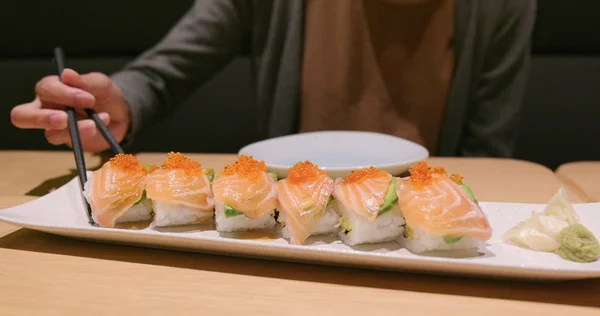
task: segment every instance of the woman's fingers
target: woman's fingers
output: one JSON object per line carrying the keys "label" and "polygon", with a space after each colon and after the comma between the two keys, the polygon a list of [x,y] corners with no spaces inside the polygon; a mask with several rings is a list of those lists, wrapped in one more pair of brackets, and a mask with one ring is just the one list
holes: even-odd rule
{"label": "woman's fingers", "polygon": [[104,74],[96,72],[80,75],[72,69],[64,69],[62,76],[62,82],[66,85],[86,91],[93,95],[98,100],[104,100],[109,94],[111,92],[112,82],[109,77]]}
{"label": "woman's fingers", "polygon": [[91,93],[78,88],[68,86],[60,81],[59,81],[57,76],[48,76],[39,81],[36,85],[35,90],[37,97],[43,102],[49,102],[77,108],[89,108],[93,106],[95,102],[95,98]]}
{"label": "woman's fingers", "polygon": [[[90,119],[87,119],[78,121],[78,128],[82,144],[87,144],[92,144],[96,136],[102,137],[98,131],[94,122]],[[48,142],[54,145],[70,144],[71,138],[70,133],[67,128],[59,130],[45,130],[45,136]],[[107,126],[110,122],[110,118],[107,113],[103,112],[98,114],[103,123]],[[86,146],[84,145],[84,149]]]}
{"label": "woman's fingers", "polygon": [[12,124],[19,128],[30,129],[61,129],[66,128],[66,124],[67,114],[62,110],[49,108],[41,108],[40,100],[36,98],[33,102],[19,105],[13,108],[10,113]]}

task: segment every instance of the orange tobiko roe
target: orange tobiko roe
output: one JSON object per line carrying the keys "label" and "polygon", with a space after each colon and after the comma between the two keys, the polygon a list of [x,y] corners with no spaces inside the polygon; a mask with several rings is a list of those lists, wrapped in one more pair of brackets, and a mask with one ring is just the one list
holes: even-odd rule
{"label": "orange tobiko roe", "polygon": [[130,172],[146,172],[146,168],[141,164],[137,160],[134,155],[128,154],[118,154],[111,158],[109,162],[111,166],[120,170]]}
{"label": "orange tobiko roe", "polygon": [[326,174],[324,171],[319,169],[317,165],[312,164],[309,160],[303,162],[299,162],[289,169],[288,174],[288,181],[296,183],[302,183],[306,182],[313,181],[321,176]]}
{"label": "orange tobiko roe", "polygon": [[172,169],[182,170],[191,175],[198,175],[202,174],[202,169],[200,163],[191,159],[183,154],[178,152],[177,153],[169,152],[167,159],[163,163],[161,167],[163,169],[174,170]]}
{"label": "orange tobiko roe", "polygon": [[235,174],[248,179],[255,180],[262,175],[262,174],[266,169],[266,165],[263,161],[259,161],[255,160],[252,156],[240,155],[235,163],[230,164],[226,165],[223,171],[218,175],[223,176],[227,176]]}
{"label": "orange tobiko roe", "polygon": [[410,167],[410,178],[413,185],[419,187],[423,187],[431,184],[433,180],[433,174],[439,174],[447,176],[446,170],[442,167],[433,167],[429,166],[426,162],[421,161],[416,164]]}
{"label": "orange tobiko roe", "polygon": [[463,180],[463,176],[459,174],[452,174],[450,178],[451,180],[457,184],[459,184],[459,185],[463,183],[462,180]]}
{"label": "orange tobiko roe", "polygon": [[346,183],[354,183],[362,181],[371,178],[382,176],[386,174],[386,172],[384,171],[380,171],[376,168],[371,166],[371,167],[351,171],[349,175],[344,178],[343,182]]}

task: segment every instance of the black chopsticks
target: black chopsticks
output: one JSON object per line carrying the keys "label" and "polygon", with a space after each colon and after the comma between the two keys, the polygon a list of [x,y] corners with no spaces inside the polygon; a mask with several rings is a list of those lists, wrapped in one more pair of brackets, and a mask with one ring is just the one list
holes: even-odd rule
{"label": "black chopsticks", "polygon": [[88,108],[84,110],[88,116],[94,121],[97,128],[109,145],[114,154],[123,154],[124,152],[116,140],[112,135],[108,129],[101,120],[96,112],[92,108]]}
{"label": "black chopsticks", "polygon": [[[87,181],[86,166],[77,123],[77,119],[75,111],[72,107],[66,107],[65,111],[67,112],[68,118],[68,127],[71,139],[80,185],[81,192],[83,192]],[[108,143],[114,154],[125,153],[93,109],[85,109],[85,113],[94,121],[97,128]],[[54,50],[55,62],[57,73],[60,81],[65,67],[66,58],[63,49],[57,46]],[[84,200],[87,210],[88,221],[90,225],[97,226],[93,219],[90,205],[84,197]]]}
{"label": "black chopsticks", "polygon": [[[123,154],[124,152],[116,140],[112,135],[108,129],[101,120],[97,114],[94,109],[89,108],[84,110],[88,117],[90,117],[94,122],[97,128],[105,140],[106,140],[114,154]],[[64,51],[60,46],[55,49],[55,57],[59,80],[65,67],[66,59]],[[69,110],[69,108],[66,109]]]}

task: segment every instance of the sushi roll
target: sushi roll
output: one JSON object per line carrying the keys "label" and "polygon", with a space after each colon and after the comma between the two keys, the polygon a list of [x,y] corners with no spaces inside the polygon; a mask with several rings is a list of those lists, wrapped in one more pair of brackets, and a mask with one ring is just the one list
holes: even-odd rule
{"label": "sushi roll", "polygon": [[92,217],[99,226],[107,228],[112,228],[118,223],[145,221],[152,219],[152,207],[150,202],[146,199],[145,188],[146,179],[149,171],[146,167],[139,163],[133,155],[127,154],[118,154],[107,162],[99,169],[93,172],[91,176],[85,184],[83,194],[91,207]]}
{"label": "sushi roll", "polygon": [[394,240],[402,234],[405,222],[398,206],[395,185],[395,178],[389,173],[373,167],[352,171],[348,176],[336,180],[334,191],[334,208],[341,216],[339,224],[339,237],[345,244],[352,245],[382,242]]}
{"label": "sushi roll", "polygon": [[152,200],[155,214],[154,224],[158,227],[167,226],[175,226],[195,224],[203,224],[211,221],[214,214],[214,201],[210,186],[209,174],[201,168],[201,164],[180,153],[171,152],[161,166],[149,174],[146,185],[147,197]]}
{"label": "sushi roll", "polygon": [[265,162],[257,161],[250,156],[240,155],[235,163],[226,166],[224,170],[215,177],[212,187],[215,200],[215,218],[217,232],[229,232],[255,230],[268,230],[276,228],[275,211],[278,205],[277,196],[277,185],[275,177],[267,173]]}
{"label": "sushi roll", "polygon": [[443,168],[432,168],[424,162],[420,162],[410,168],[410,176],[397,180],[396,188],[398,197],[398,202],[406,221],[406,225],[404,233],[399,240],[410,252],[417,253],[439,250],[455,250],[474,249],[491,237],[492,230],[485,215],[479,206],[471,191],[462,181],[462,177],[455,175],[449,177]]}
{"label": "sushi roll", "polygon": [[281,232],[283,238],[289,239],[294,244],[302,244],[309,236],[334,233],[338,230],[337,225],[339,217],[332,207],[334,182],[327,174],[309,161],[297,163],[289,169],[287,178],[279,181],[277,186],[279,205],[279,214],[277,220],[283,227]]}

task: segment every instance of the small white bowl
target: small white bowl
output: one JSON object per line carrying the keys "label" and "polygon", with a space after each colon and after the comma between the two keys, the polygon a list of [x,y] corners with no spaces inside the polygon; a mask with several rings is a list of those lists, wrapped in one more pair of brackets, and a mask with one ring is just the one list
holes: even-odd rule
{"label": "small white bowl", "polygon": [[267,171],[276,173],[281,179],[287,177],[288,169],[299,161],[309,160],[334,178],[345,176],[353,170],[372,166],[389,172],[393,175],[398,175],[408,170],[411,165],[429,157],[429,152],[425,147],[404,139],[384,134],[370,132],[352,131],[323,131],[297,134],[269,139],[247,145],[240,150],[239,154],[251,156],[258,160],[264,160],[267,166]]}

